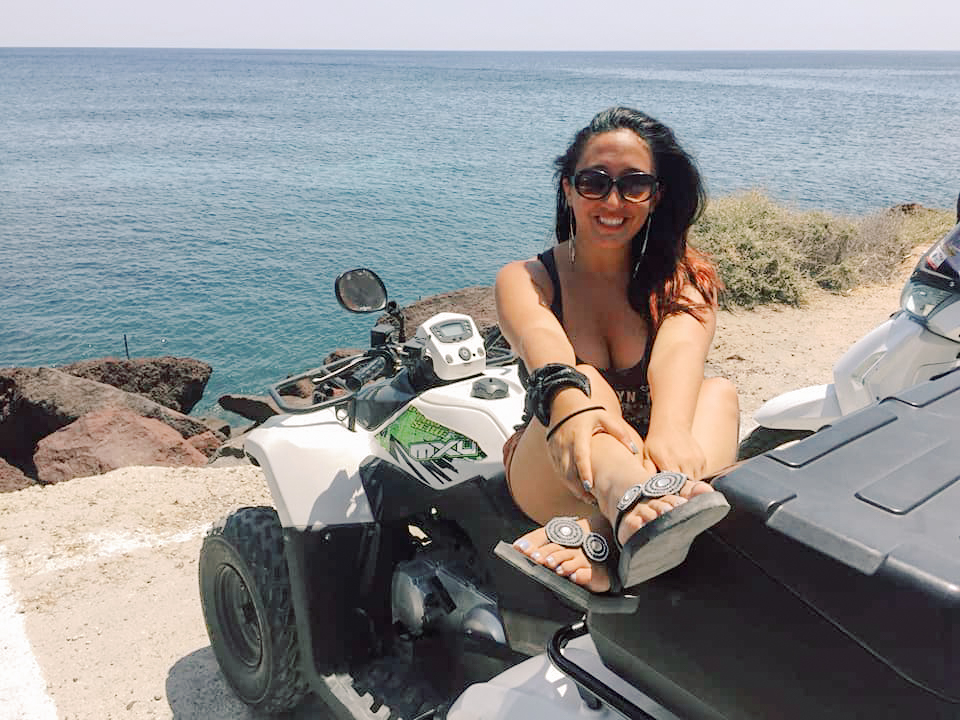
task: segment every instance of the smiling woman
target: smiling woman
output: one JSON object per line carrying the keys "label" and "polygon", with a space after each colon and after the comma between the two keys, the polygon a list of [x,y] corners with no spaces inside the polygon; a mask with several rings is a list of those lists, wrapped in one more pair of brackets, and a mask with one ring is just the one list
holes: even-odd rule
{"label": "smiling woman", "polygon": [[[524,426],[506,444],[504,453],[510,493],[521,510],[541,527],[519,539],[511,550],[515,564],[569,596],[572,582],[594,593],[634,586],[682,561],[693,538],[727,514],[727,501],[703,480],[735,460],[739,411],[735,387],[723,378],[704,379],[705,362],[715,328],[719,281],[712,265],[687,243],[687,232],[702,208],[704,195],[698,169],[667,127],[640,111],[619,107],[599,113],[557,160],[556,247],[532,259],[508,264],[497,276],[496,293],[500,327],[529,370]],[[619,551],[619,564],[607,566],[612,547]]]}

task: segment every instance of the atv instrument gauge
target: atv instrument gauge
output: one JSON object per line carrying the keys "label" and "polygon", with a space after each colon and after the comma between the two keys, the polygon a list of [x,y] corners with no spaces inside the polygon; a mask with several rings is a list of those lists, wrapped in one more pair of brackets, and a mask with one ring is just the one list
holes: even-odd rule
{"label": "atv instrument gauge", "polygon": [[423,342],[426,355],[432,360],[434,372],[441,380],[452,381],[482,373],[486,366],[486,362],[483,340],[472,319],[467,315],[446,312],[435,315],[417,329],[416,337]]}

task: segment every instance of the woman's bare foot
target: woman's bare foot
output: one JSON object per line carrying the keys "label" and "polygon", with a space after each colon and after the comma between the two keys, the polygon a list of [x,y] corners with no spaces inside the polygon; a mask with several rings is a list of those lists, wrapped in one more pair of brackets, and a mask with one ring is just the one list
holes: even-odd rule
{"label": "woman's bare foot", "polygon": [[[707,492],[713,492],[714,488],[706,482],[687,480],[677,495],[667,495],[659,498],[639,502],[623,519],[618,530],[618,542],[622,547],[635,532],[648,523],[672,509],[684,504],[691,498]],[[616,519],[615,511],[612,518]]]}
{"label": "woman's bare foot", "polygon": [[[584,587],[593,592],[600,593],[608,591],[611,585],[608,567],[603,563],[594,563],[589,560],[581,548],[569,548],[549,542],[545,528],[541,527],[520,537],[513,543],[514,547],[532,560],[556,572],[558,576],[565,577],[575,583]],[[599,515],[589,519],[578,519],[577,523],[586,533],[595,532],[603,536],[609,544],[612,537],[611,526]]]}

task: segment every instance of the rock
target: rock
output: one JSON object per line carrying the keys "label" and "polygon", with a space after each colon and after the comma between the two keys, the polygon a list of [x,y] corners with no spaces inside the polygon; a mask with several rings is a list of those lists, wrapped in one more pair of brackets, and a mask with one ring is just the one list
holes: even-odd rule
{"label": "rock", "polygon": [[159,404],[185,414],[189,413],[201,398],[212,371],[212,366],[194,359],[165,356],[157,358],[137,358],[128,360],[108,358],[82,361],[58,368],[72,375],[112,386],[128,392],[140,394]]}
{"label": "rock", "polygon": [[206,465],[207,457],[193,447],[174,429],[158,420],[141,416],[128,409],[112,407],[99,409],[85,414],[74,422],[40,440],[34,458],[39,481],[44,484],[56,483],[74,478],[100,474],[122,467],[137,465],[163,466]]}
{"label": "rock", "polygon": [[891,212],[898,212],[907,215],[911,215],[916,214],[924,210],[924,206],[918,203],[904,203],[902,204],[896,205],[890,208]]}
{"label": "rock", "polygon": [[114,387],[49,368],[0,368],[0,456],[24,469],[31,467],[33,451],[40,439],[73,422],[89,412],[105,408],[123,408],[141,416],[158,420],[173,428],[184,438],[203,433],[210,429],[200,422],[137,394],[129,393]]}
{"label": "rock", "polygon": [[243,445],[245,432],[242,434],[231,438],[218,447],[213,457],[211,457],[208,464],[214,467],[224,467],[253,464],[250,459],[245,453]]}
{"label": "rock", "polygon": [[229,438],[232,434],[233,430],[229,422],[219,417],[209,416],[202,416],[195,418],[207,427],[225,438]]}
{"label": "rock", "polygon": [[275,415],[280,414],[280,411],[273,399],[268,396],[236,395],[227,394],[220,397],[217,402],[223,409],[254,421],[258,424]]}
{"label": "rock", "polygon": [[26,475],[18,468],[8,463],[0,457],[0,493],[16,491],[36,484],[36,481]]}
{"label": "rock", "polygon": [[[489,286],[475,286],[423,298],[403,308],[402,309],[407,337],[412,337],[417,327],[434,314],[441,312],[456,312],[470,315],[482,334],[486,335],[498,323],[493,288]],[[389,316],[383,314],[376,322],[395,324]]]}
{"label": "rock", "polygon": [[314,385],[309,378],[303,378],[295,383],[285,387],[280,390],[280,395],[287,397],[293,397],[309,399],[313,397]]}
{"label": "rock", "polygon": [[338,360],[344,359],[365,353],[365,348],[338,348],[329,353],[324,359],[324,365],[332,363]]}
{"label": "rock", "polygon": [[208,459],[214,457],[218,448],[222,445],[222,435],[217,434],[212,430],[193,436],[186,440],[191,446],[202,453]]}

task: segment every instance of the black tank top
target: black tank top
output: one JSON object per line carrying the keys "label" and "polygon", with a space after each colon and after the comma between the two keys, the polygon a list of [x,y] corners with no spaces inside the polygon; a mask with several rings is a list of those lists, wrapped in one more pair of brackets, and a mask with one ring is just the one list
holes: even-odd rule
{"label": "black tank top", "polygon": [[[648,337],[644,353],[640,360],[632,367],[619,370],[609,368],[597,370],[616,393],[620,400],[623,416],[638,432],[641,436],[645,436],[648,430],[650,413],[650,398],[647,372],[653,337]],[[561,288],[553,248],[545,252],[538,254],[537,258],[544,266],[553,285],[554,293],[550,308],[562,325],[563,321]],[[577,362],[583,362],[578,357]]]}

